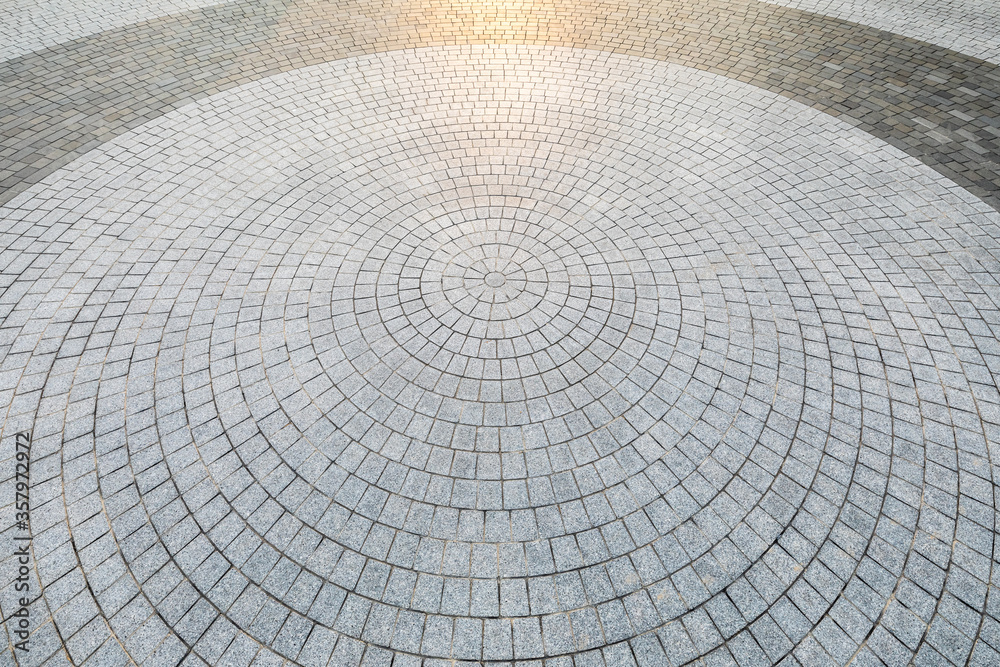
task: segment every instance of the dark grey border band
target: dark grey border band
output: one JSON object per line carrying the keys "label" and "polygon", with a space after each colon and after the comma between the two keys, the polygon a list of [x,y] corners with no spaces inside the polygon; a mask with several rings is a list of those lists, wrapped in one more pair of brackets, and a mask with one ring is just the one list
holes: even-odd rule
{"label": "dark grey border band", "polygon": [[580,0],[533,3],[531,13],[501,5],[454,2],[443,3],[288,0],[247,0],[163,18],[77,40],[0,63],[0,204],[81,154],[169,110],[228,88],[284,71],[354,55],[425,46],[468,43],[530,43],[598,49],[673,62],[718,73],[789,97],[841,118],[907,152],[1000,210],[1000,67],[935,46],[836,19],[747,0],[725,1],[598,2]]}

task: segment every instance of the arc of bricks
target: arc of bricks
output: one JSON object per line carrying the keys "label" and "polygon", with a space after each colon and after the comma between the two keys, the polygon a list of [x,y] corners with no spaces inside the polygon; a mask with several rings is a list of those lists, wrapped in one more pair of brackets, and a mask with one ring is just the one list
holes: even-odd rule
{"label": "arc of bricks", "polygon": [[254,0],[215,6],[95,35],[0,63],[0,82],[4,111],[0,119],[0,204],[90,149],[173,108],[248,81],[313,64],[356,55],[425,46],[479,43],[558,45],[601,50],[668,61],[714,72],[773,91],[837,116],[907,152],[1000,209],[1000,67],[938,47],[836,19],[750,1],[666,2],[466,2]]}

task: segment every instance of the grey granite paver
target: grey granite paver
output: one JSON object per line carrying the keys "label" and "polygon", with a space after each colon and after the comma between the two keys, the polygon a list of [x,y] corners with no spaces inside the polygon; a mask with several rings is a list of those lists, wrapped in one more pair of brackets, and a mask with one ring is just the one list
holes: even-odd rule
{"label": "grey granite paver", "polygon": [[[34,165],[7,178],[0,208],[0,389],[6,466],[0,505],[13,512],[14,432],[32,430],[32,653],[17,651],[9,618],[10,658],[18,664],[989,664],[999,652],[994,464],[1000,439],[1000,215],[996,209],[994,104],[969,94],[965,78],[919,69],[934,58],[976,80],[977,96],[995,101],[996,67],[840,21],[749,2],[694,7],[672,48],[662,18],[674,5],[617,18],[608,42],[588,27],[590,4],[525,37],[540,9],[503,10],[519,18],[501,40],[472,23],[432,16],[422,37],[403,40],[414,17],[432,11],[407,6],[362,31],[357,14],[334,49],[303,58],[307,34],[295,32],[331,14],[330,4],[302,2],[255,8],[236,20],[246,2],[151,21],[130,31],[108,31],[64,48],[73,53],[182,23],[201,26],[161,50],[153,96],[108,122],[100,145],[83,150],[95,116],[80,85],[30,76],[56,49],[8,59],[0,74],[21,86],[15,112],[0,119],[11,150]],[[927,151],[933,129],[892,133],[902,108],[930,109],[965,123],[964,149]],[[734,44],[760,43],[759,59],[779,69],[742,71],[737,62],[691,37],[741,27]],[[893,53],[914,55],[899,67],[934,84],[899,80],[899,100],[874,110],[881,93],[857,83],[890,72]],[[44,118],[37,142],[24,143],[25,110],[48,100],[56,117],[75,94],[82,104],[77,120]],[[247,71],[223,77],[214,68],[242,61],[199,29],[237,23]],[[826,31],[830,49],[808,49],[818,37],[789,32],[790,56],[759,30],[798,22]],[[202,76],[171,101],[158,97],[200,63]],[[262,38],[255,21],[269,12],[288,11]],[[5,574],[0,610],[14,611],[13,576]],[[1,559],[15,573],[13,528]],[[852,71],[838,64],[859,37]]]}

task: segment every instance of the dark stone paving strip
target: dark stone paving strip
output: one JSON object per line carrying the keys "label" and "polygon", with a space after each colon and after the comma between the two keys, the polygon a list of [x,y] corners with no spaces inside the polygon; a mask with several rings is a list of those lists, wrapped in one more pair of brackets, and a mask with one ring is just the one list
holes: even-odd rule
{"label": "dark stone paving strip", "polygon": [[191,12],[85,38],[0,64],[0,186],[2,203],[86,151],[168,110],[224,89],[279,72],[353,55],[424,46],[463,43],[532,43],[599,49],[664,60],[715,72],[774,91],[853,122],[862,129],[909,153],[1000,209],[1000,68],[938,47],[839,20],[754,2],[597,2],[560,0],[509,5],[477,2],[249,1]]}

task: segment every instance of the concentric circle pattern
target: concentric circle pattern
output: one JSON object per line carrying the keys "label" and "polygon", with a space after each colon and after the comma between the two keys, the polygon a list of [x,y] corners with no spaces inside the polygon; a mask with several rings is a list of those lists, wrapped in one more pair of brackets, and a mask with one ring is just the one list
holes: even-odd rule
{"label": "concentric circle pattern", "polygon": [[2,377],[9,430],[32,424],[36,618],[52,618],[33,638],[38,647],[64,644],[73,662],[93,664],[455,664],[584,665],[965,663],[991,664],[997,634],[995,465],[1000,435],[1000,214],[913,158],[833,117],[733,79],[669,63],[579,49],[533,46],[464,46],[407,50],[343,59],[265,78],[172,111],[85,155],[0,208],[5,270],[16,276],[3,291]]}

